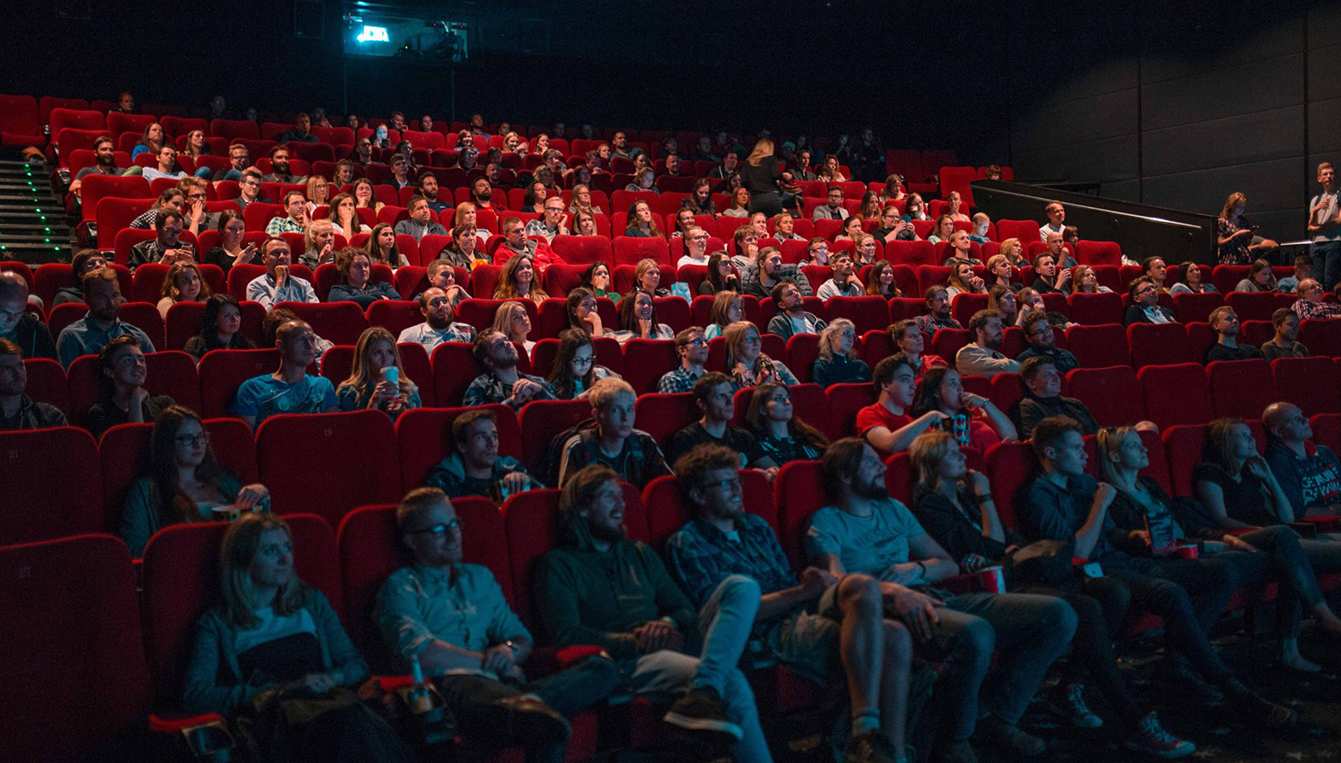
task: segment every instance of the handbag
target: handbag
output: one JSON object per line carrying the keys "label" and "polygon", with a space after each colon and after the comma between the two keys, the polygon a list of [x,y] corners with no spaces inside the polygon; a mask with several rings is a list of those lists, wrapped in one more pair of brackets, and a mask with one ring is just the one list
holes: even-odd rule
{"label": "handbag", "polygon": [[1019,586],[1059,586],[1072,575],[1072,560],[1074,553],[1074,537],[1063,540],[1040,540],[1017,549],[1003,560],[1004,574],[1007,580],[1007,590],[1012,590]]}
{"label": "handbag", "polygon": [[257,695],[240,710],[235,721],[238,732],[251,759],[260,763],[305,763],[312,760],[370,763],[412,763],[411,754],[390,724],[351,689],[338,686],[320,694],[305,688],[276,688]]}

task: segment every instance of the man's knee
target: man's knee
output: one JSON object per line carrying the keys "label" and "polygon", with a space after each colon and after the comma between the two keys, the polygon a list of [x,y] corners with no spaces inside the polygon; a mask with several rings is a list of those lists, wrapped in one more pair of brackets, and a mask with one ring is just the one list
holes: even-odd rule
{"label": "man's knee", "polygon": [[878,583],[872,576],[861,574],[849,574],[843,578],[839,584],[837,592],[839,603],[844,609],[853,608],[862,611],[874,611],[878,612],[881,606],[881,594]]}
{"label": "man's knee", "polygon": [[762,596],[760,585],[754,579],[743,575],[730,575],[721,582],[720,587],[723,600],[748,600],[752,599],[757,602]]}
{"label": "man's knee", "polygon": [[974,617],[963,624],[954,635],[952,648],[953,652],[962,657],[972,657],[976,660],[984,662],[990,661],[991,656],[995,650],[995,631],[991,623],[982,618]]}

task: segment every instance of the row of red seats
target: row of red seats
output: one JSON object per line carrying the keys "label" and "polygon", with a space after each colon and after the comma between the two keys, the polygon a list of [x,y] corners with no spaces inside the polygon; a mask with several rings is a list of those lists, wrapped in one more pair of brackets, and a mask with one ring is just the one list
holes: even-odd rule
{"label": "row of red seats", "polygon": [[[466,408],[429,407],[407,411],[394,424],[381,412],[272,417],[254,435],[237,419],[219,419],[240,381],[274,369],[274,350],[210,352],[200,367],[199,392],[191,387],[195,365],[179,353],[153,353],[147,386],[203,413],[222,461],[246,480],[258,476],[270,487],[281,510],[318,512],[334,521],[356,505],[394,500],[397,493],[423,484],[432,466],[450,452],[450,422]],[[1101,426],[1128,424],[1148,418],[1167,433],[1178,427],[1199,426],[1220,416],[1256,419],[1267,405],[1279,399],[1295,403],[1310,416],[1341,416],[1341,372],[1330,357],[1225,362],[1146,367],[1137,372],[1126,366],[1070,371],[1063,392],[1083,400]],[[115,527],[125,489],[143,471],[151,425],[121,425],[104,434],[99,446],[85,431],[72,428],[0,434],[0,453],[6,454],[3,472],[19,506],[44,506],[42,518],[28,517],[0,534],[0,542],[15,542]],[[591,416],[589,402],[581,401],[533,401],[515,415],[506,406],[494,406],[500,431],[500,451],[537,468],[553,436]],[[839,384],[826,389],[801,383],[790,390],[806,420],[831,438],[853,435],[856,412],[875,400],[871,384]],[[661,441],[699,417],[690,394],[645,393],[638,396],[635,412],[639,427]],[[1025,393],[1018,373],[993,378],[965,377],[965,387],[1008,411]],[[470,373],[446,380],[442,370],[423,389],[426,404],[458,402]],[[315,485],[292,466],[292,443],[303,443],[304,452],[319,463],[359,465],[331,472]],[[58,387],[49,361],[28,361],[33,392]],[[85,404],[92,398],[90,367],[72,367],[69,392]],[[464,345],[445,345],[435,353],[435,369],[470,363]],[[736,422],[742,424],[754,391],[750,387],[735,395]],[[1320,442],[1341,446],[1341,426],[1329,425],[1318,432]]]}

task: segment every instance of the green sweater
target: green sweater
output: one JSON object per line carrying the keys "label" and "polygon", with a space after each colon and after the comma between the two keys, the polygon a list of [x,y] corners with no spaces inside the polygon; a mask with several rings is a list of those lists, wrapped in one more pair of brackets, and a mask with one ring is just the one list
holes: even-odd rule
{"label": "green sweater", "polygon": [[696,624],[697,614],[691,603],[670,577],[662,561],[648,544],[632,540],[619,541],[603,552],[595,550],[585,520],[577,518],[566,524],[565,546],[548,552],[538,563],[535,580],[537,612],[543,628],[556,643],[562,646],[580,644],[600,646],[617,659],[636,657],[638,653],[633,630],[649,621],[664,618],[672,622],[682,634],[691,635]]}

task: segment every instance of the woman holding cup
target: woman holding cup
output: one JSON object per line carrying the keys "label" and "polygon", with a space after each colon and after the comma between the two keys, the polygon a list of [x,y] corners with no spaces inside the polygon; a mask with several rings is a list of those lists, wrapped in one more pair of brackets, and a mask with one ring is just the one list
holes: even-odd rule
{"label": "woman holding cup", "polygon": [[403,372],[403,364],[394,336],[384,327],[371,327],[362,333],[355,347],[353,368],[349,377],[338,386],[336,393],[341,410],[346,411],[372,409],[385,411],[393,420],[406,410],[421,407],[422,403],[416,386]]}
{"label": "woman holding cup", "polygon": [[1071,653],[1049,704],[1050,709],[1077,727],[1098,728],[1104,721],[1088,709],[1084,698],[1085,679],[1093,679],[1116,715],[1125,747],[1167,758],[1181,757],[1196,750],[1191,742],[1178,739],[1162,729],[1154,711],[1141,709],[1120,675],[1112,644],[1112,630],[1122,622],[1130,594],[1120,582],[1107,578],[1088,578],[1070,574],[1068,557],[1061,579],[1043,580],[1021,574],[1003,575],[1000,565],[1025,546],[1024,541],[1000,520],[986,476],[967,468],[966,459],[954,437],[946,432],[926,432],[915,439],[908,450],[916,475],[912,510],[925,530],[969,573],[980,573],[1001,585],[994,593],[1029,593],[1062,597],[1077,612],[1078,622]]}

